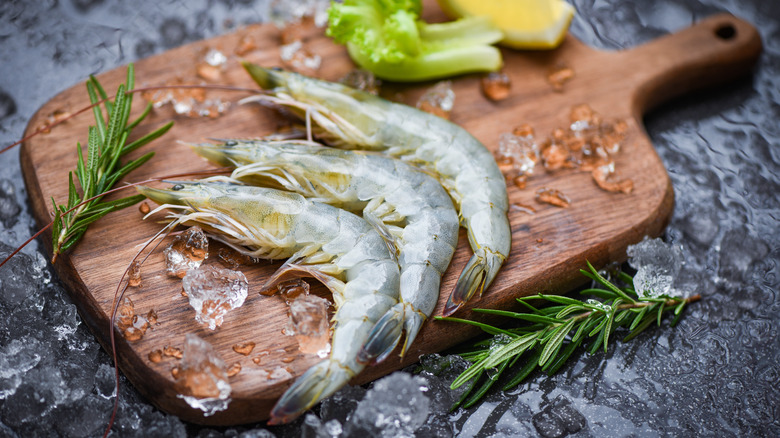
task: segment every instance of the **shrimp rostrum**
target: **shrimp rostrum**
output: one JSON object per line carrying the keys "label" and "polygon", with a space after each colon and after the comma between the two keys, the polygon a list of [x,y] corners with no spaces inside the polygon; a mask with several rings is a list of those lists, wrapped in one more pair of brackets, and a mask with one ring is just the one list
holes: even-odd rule
{"label": "shrimp rostrum", "polygon": [[191,145],[196,153],[222,166],[238,166],[232,174],[233,178],[253,184],[270,185],[301,194],[311,199],[361,213],[365,219],[377,228],[390,245],[391,252],[397,253],[400,270],[400,301],[378,321],[358,357],[361,362],[380,363],[392,352],[400,340],[403,331],[407,334],[401,353],[402,357],[413,342],[423,323],[432,313],[438,301],[441,278],[454,254],[458,236],[458,216],[448,195],[436,179],[401,161],[375,153],[334,149],[308,141],[229,140],[222,143],[196,144]]}
{"label": "shrimp rostrum", "polygon": [[393,103],[376,96],[335,83],[314,79],[291,72],[265,68],[249,63],[243,63],[250,75],[268,93],[246,99],[284,106],[305,121],[316,135],[331,145],[347,149],[362,149],[378,151],[409,162],[437,176],[458,208],[460,223],[467,229],[469,242],[474,253],[462,272],[444,310],[444,315],[450,315],[475,295],[479,295],[491,284],[509,253],[511,245],[511,232],[507,216],[508,202],[505,181],[491,153],[474,137],[461,127],[441,118],[402,104]]}
{"label": "shrimp rostrum", "polygon": [[288,259],[262,288],[267,292],[278,282],[291,276],[313,276],[332,291],[336,310],[334,314],[330,357],[312,367],[296,380],[280,398],[271,412],[270,424],[286,423],[340,388],[365,367],[356,358],[373,325],[398,301],[399,279],[398,264],[376,230],[360,217],[332,206],[311,201],[298,194],[273,189],[218,182],[181,182],[167,190],[139,186],[140,193],[172,212],[177,223],[200,225],[217,239],[249,255],[269,259]]}

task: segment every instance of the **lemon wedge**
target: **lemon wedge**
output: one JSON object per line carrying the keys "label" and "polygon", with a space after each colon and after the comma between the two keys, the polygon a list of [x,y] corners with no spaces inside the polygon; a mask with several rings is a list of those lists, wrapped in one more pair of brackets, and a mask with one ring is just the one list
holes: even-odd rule
{"label": "lemon wedge", "polygon": [[437,0],[444,12],[454,18],[473,16],[487,16],[491,18],[494,24],[504,32],[504,38],[500,43],[508,47],[520,49],[551,49],[557,47],[563,41],[574,13],[574,7],[562,0]]}

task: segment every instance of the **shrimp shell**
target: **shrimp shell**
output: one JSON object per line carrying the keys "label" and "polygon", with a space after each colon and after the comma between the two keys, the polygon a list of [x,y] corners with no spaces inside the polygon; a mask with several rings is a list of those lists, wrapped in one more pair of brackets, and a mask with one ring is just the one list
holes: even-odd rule
{"label": "shrimp shell", "polygon": [[273,189],[211,182],[179,182],[172,191],[139,186],[138,191],[163,207],[175,211],[172,215],[176,222],[184,224],[197,224],[215,234],[216,238],[250,255],[271,259],[289,258],[262,288],[269,292],[272,286],[290,276],[303,274],[317,278],[332,291],[336,310],[333,321],[331,354],[329,358],[313,366],[294,382],[280,398],[271,412],[270,424],[286,423],[340,388],[366,366],[356,360],[358,353],[376,322],[397,302],[399,286],[399,267],[375,229],[361,218],[332,206],[311,201],[298,194]]}

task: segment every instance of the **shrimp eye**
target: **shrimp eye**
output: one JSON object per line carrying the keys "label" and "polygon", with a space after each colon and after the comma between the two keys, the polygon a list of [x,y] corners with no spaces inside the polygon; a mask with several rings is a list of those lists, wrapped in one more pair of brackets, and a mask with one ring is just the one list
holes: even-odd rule
{"label": "shrimp eye", "polygon": [[283,71],[283,69],[282,68],[278,66],[273,66],[275,67],[271,67],[270,70],[277,71]]}
{"label": "shrimp eye", "polygon": [[172,187],[173,192],[174,191],[178,191],[184,189],[184,185],[180,184],[177,184]]}
{"label": "shrimp eye", "polygon": [[238,143],[236,141],[232,140],[228,140],[223,144],[227,147],[232,147],[237,145]]}

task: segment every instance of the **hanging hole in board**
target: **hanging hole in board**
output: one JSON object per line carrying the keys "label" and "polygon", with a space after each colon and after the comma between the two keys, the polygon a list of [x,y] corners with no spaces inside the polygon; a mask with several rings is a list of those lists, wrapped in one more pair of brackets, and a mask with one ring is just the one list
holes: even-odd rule
{"label": "hanging hole in board", "polygon": [[729,40],[733,39],[736,35],[736,31],[735,27],[731,24],[723,24],[718,26],[715,31],[715,35],[719,38],[723,40]]}

